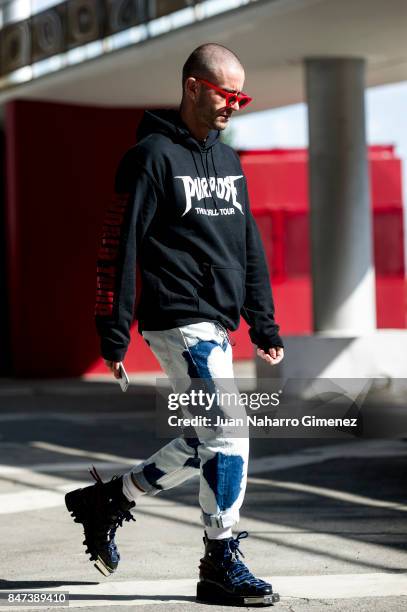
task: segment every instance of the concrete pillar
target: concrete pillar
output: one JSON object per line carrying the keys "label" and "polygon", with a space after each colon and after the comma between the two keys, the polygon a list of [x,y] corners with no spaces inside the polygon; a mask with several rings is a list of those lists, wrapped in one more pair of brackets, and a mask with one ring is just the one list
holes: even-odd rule
{"label": "concrete pillar", "polygon": [[315,331],[336,335],[362,335],[376,329],[375,286],[372,245],[372,231],[365,128],[364,83],[365,62],[361,59],[345,58],[313,58],[305,60],[309,126],[309,175],[310,179],[313,309]]}

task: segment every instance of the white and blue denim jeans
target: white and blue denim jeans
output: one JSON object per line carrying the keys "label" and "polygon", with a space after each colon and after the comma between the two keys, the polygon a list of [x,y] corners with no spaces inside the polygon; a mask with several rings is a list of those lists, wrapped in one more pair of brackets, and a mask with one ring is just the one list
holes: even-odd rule
{"label": "white and blue denim jeans", "polygon": [[[198,427],[185,431],[182,436],[173,439],[141,464],[131,470],[133,478],[147,494],[153,495],[176,486],[199,474],[200,481],[199,498],[202,522],[205,526],[218,527],[230,527],[239,521],[239,511],[245,495],[249,446],[249,437],[240,433],[238,437],[233,437],[233,429],[226,427]],[[239,394],[233,379],[232,349],[227,331],[218,322],[201,322],[162,331],[143,331],[143,336],[167,375],[173,391],[182,392],[197,379],[204,379],[205,388],[217,389],[219,380],[223,382],[228,379],[228,392],[232,389]],[[218,403],[216,409],[225,416],[231,416],[230,408]],[[246,415],[244,407],[233,406],[233,417]],[[190,406],[182,409],[183,414],[189,417],[194,414]]]}

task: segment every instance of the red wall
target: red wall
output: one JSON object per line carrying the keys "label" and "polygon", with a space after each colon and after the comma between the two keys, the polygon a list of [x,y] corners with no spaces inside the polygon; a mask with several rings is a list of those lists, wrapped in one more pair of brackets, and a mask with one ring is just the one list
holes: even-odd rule
{"label": "red wall", "polygon": [[[7,213],[7,243],[9,318],[13,372],[18,376],[73,376],[106,371],[100,357],[93,319],[96,257],[104,210],[110,203],[116,166],[123,153],[135,142],[136,128],[142,114],[140,109],[97,108],[28,101],[14,101],[6,107]],[[278,320],[284,334],[310,333],[312,329],[308,221],[307,157],[304,150],[276,151],[243,153],[241,159],[248,179],[252,205],[264,242],[272,277]],[[375,147],[370,152],[371,181],[375,216],[375,260],[378,272],[377,295],[379,327],[406,327],[400,168],[400,164],[391,147]],[[142,338],[135,332],[126,360],[128,371],[159,369],[158,365]],[[240,329],[233,336],[236,343],[234,353],[237,358],[251,357],[254,349],[248,337],[246,324],[242,322]]]}
{"label": "red wall", "polygon": [[[122,153],[135,142],[135,131],[143,111],[131,109],[107,109],[28,101],[13,101],[6,110],[7,206],[9,286],[9,304],[13,372],[19,376],[75,376],[92,369],[99,358],[98,342],[95,334],[93,318],[95,287],[95,269],[99,235],[105,209],[110,202],[115,170]],[[133,360],[134,368],[157,366],[141,339]]]}
{"label": "red wall", "polygon": [[[310,334],[313,328],[312,316],[311,269],[309,235],[309,216],[307,159],[307,151],[302,149],[276,150],[241,152],[241,161],[248,180],[251,203],[265,246],[269,264],[277,308],[277,318],[284,334]],[[407,288],[404,259],[403,211],[401,175],[401,161],[396,157],[393,146],[371,146],[369,150],[369,165],[373,220],[373,238],[376,279],[377,327],[407,328]]]}

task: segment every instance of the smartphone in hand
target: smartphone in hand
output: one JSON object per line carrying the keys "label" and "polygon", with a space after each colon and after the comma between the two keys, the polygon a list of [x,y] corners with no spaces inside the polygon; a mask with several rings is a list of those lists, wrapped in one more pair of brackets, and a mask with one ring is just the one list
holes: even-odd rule
{"label": "smartphone in hand", "polygon": [[120,377],[118,380],[121,388],[123,392],[126,392],[129,386],[129,379],[126,371],[123,364],[121,363],[120,362],[119,371]]}

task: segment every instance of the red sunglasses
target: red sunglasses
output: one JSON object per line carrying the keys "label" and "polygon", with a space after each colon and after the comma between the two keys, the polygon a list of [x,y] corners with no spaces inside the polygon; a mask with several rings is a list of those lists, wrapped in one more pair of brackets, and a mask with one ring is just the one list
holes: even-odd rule
{"label": "red sunglasses", "polygon": [[233,106],[237,101],[240,109],[245,107],[254,99],[242,92],[236,93],[232,93],[225,90],[202,78],[195,77],[197,81],[201,82],[210,88],[216,91],[222,95],[226,100],[226,106],[229,107]]}

